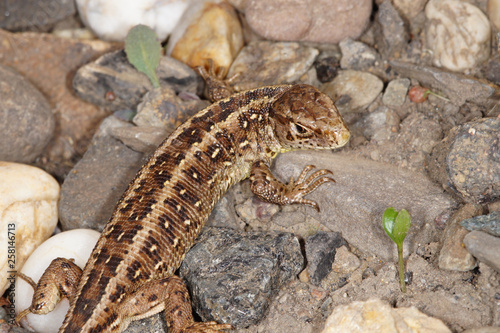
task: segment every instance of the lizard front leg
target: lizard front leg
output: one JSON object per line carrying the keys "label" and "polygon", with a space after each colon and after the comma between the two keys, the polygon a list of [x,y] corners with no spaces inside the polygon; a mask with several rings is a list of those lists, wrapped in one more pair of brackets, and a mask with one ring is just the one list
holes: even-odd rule
{"label": "lizard front leg", "polygon": [[284,184],[277,180],[263,161],[257,161],[252,164],[250,177],[251,185],[251,189],[254,194],[265,201],[281,205],[292,204],[296,203],[309,205],[314,208],[319,212],[319,206],[316,202],[302,198],[313,191],[326,182],[336,182],[333,178],[324,176],[334,174],[330,171],[325,169],[319,170],[307,177],[307,174],[315,167],[311,165],[306,166],[295,182],[292,176],[288,184]]}
{"label": "lizard front leg", "polygon": [[28,277],[21,273],[17,275],[27,281],[33,287],[34,291],[31,306],[18,314],[15,319],[18,324],[23,317],[30,313],[39,314],[46,314],[52,311],[62,298],[66,297],[71,302],[76,293],[78,284],[82,274],[81,268],[76,265],[72,259],[56,258],[50,264],[41,277],[37,285]]}
{"label": "lizard front leg", "polygon": [[169,277],[157,280],[153,280],[143,285],[137,290],[126,298],[122,304],[116,310],[124,319],[123,323],[126,325],[132,321],[148,317],[163,310],[164,311],[169,333],[218,333],[224,330],[232,329],[232,326],[228,324],[219,324],[213,321],[209,322],[195,322],[193,318],[189,293],[184,283],[180,277],[174,275]]}

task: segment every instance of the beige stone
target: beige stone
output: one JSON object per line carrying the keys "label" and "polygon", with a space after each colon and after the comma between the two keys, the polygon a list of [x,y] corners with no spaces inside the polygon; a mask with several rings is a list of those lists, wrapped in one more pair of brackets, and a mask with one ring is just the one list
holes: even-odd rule
{"label": "beige stone", "polygon": [[187,64],[192,67],[201,66],[208,68],[208,59],[213,60],[216,73],[226,74],[230,66],[236,55],[243,46],[243,35],[240,23],[234,8],[224,1],[195,1],[195,3],[186,11],[181,19],[181,22],[172,33],[167,49],[167,54]]}
{"label": "beige stone", "polygon": [[389,333],[446,333],[451,332],[440,320],[427,316],[414,307],[393,309],[388,303],[377,299],[372,299],[364,302],[353,302],[347,305],[337,307],[327,319],[323,333],[362,333],[366,332]]}
{"label": "beige stone", "polygon": [[58,220],[57,205],[60,187],[56,180],[46,172],[38,168],[21,164],[6,162],[0,162],[0,242],[0,250],[0,295],[11,285],[7,279],[11,272],[20,270],[29,255],[44,241],[52,234]]}

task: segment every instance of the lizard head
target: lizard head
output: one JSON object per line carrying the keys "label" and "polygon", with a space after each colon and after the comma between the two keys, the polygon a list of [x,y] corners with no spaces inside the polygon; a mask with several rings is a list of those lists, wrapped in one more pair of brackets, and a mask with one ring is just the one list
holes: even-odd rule
{"label": "lizard head", "polygon": [[331,149],[344,146],[348,141],[350,137],[350,132],[333,102],[329,97],[312,86],[303,84],[293,86],[274,102],[270,109],[270,119],[273,119],[275,133],[279,140],[282,146],[282,150],[301,149],[307,148],[314,149]]}

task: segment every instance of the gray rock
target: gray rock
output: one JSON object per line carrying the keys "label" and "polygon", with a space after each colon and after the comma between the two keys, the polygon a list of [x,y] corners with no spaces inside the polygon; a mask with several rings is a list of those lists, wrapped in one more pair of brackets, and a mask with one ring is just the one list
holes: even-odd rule
{"label": "gray rock", "polygon": [[385,105],[392,106],[401,106],[404,104],[410,83],[410,79],[405,78],[400,79],[392,80],[388,85],[384,93],[382,100]]}
{"label": "gray rock", "polygon": [[386,0],[380,4],[375,19],[375,37],[379,52],[385,58],[399,58],[408,44],[409,38],[408,28],[396,9],[393,6],[391,2]]}
{"label": "gray rock", "polygon": [[153,152],[169,134],[164,127],[148,126],[123,126],[119,127],[115,127],[111,128],[111,135],[122,142],[130,148],[138,152],[149,154]]}
{"label": "gray rock", "polygon": [[383,82],[376,76],[371,73],[351,70],[341,70],[333,81],[322,85],[321,91],[326,93],[336,101],[336,105],[342,114],[359,111],[365,108],[376,99],[383,89]]}
{"label": "gray rock", "polygon": [[429,88],[435,89],[435,92],[441,92],[455,105],[460,106],[468,102],[472,102],[477,104],[491,107],[497,103],[497,98],[500,93],[496,87],[473,77],[457,73],[448,72],[448,71],[434,67],[417,65],[394,60],[388,62],[394,70],[402,76],[417,80],[422,85]]}
{"label": "gray rock", "polygon": [[400,123],[400,119],[397,113],[391,109],[385,106],[381,106],[372,112],[366,114],[357,122],[351,127],[351,131],[359,130],[366,139],[375,141],[380,143],[389,140],[395,136],[394,128],[399,128]]}
{"label": "gray rock", "polygon": [[228,77],[238,74],[233,82],[238,89],[243,90],[261,86],[283,83],[293,83],[306,73],[313,64],[315,59],[319,52],[317,49],[296,43],[284,43],[265,41],[256,41],[250,43],[241,50],[229,69]]}
{"label": "gray rock", "polygon": [[487,215],[483,215],[470,218],[464,220],[460,222],[461,226],[470,231],[477,230],[486,232],[494,236],[500,237],[500,211],[496,211],[491,213]]}
{"label": "gray rock", "polygon": [[491,235],[481,231],[473,231],[466,235],[464,239],[464,243],[467,249],[472,255],[492,268],[498,272],[500,272],[500,238]]}
{"label": "gray rock", "polygon": [[498,148],[500,144],[500,118],[484,118],[479,120],[464,124],[458,129],[456,134],[451,143],[450,150],[446,158],[446,169],[451,188],[463,197],[466,201],[476,203],[490,203],[500,198],[500,151]]}
{"label": "gray rock", "polygon": [[463,246],[464,237],[468,234],[467,230],[460,226],[459,222],[464,219],[476,215],[481,214],[483,208],[468,204],[462,207],[450,217],[442,237],[443,241],[443,245],[440,252],[438,262],[439,268],[444,270],[465,271],[471,270],[477,266],[476,260],[472,256]]}
{"label": "gray rock", "polygon": [[265,314],[273,297],[279,290],[281,286],[295,277],[303,269],[304,261],[298,240],[293,234],[273,232],[263,233],[255,232],[243,233],[223,228],[206,228],[200,237],[198,242],[188,253],[180,269],[180,274],[186,279],[191,291],[194,305],[197,313],[205,320],[214,320],[218,322],[225,322],[237,327],[247,327],[260,321]]}
{"label": "gray rock", "polygon": [[53,136],[55,127],[55,118],[50,106],[45,98],[30,82],[20,75],[9,68],[0,65],[0,131],[2,134],[2,140],[0,140],[0,160],[25,163],[33,162],[43,151]]}
{"label": "gray rock", "polygon": [[64,230],[80,228],[90,228],[101,231],[109,219],[117,202],[143,163],[143,154],[134,151],[129,148],[109,134],[113,127],[132,126],[111,116],[103,121],[88,150],[66,178],[61,188],[61,196],[59,204],[59,215]]}
{"label": "gray rock", "polygon": [[[319,214],[312,209],[306,208],[309,215],[313,216],[332,231],[341,232],[343,237],[349,244],[365,253],[377,255],[385,260],[393,260],[397,258],[396,246],[385,233],[382,227],[382,216],[385,209],[392,206],[399,210],[405,208],[411,213],[412,225],[405,241],[405,253],[414,252],[418,244],[427,244],[436,238],[434,219],[441,213],[455,204],[453,200],[423,174],[387,164],[364,159],[352,154],[332,154],[328,152],[298,152],[278,155],[275,164],[275,173],[282,181],[288,181],[290,176],[297,177],[305,166],[313,162],[318,169],[326,168],[333,172],[336,183],[323,185],[308,196],[312,200],[317,201],[321,209]],[[288,221],[275,221],[282,215],[278,214],[273,218],[273,223],[284,224]]]}
{"label": "gray rock", "polygon": [[329,274],[332,269],[332,265],[335,259],[336,252],[339,247],[347,244],[340,233],[336,233],[318,232],[306,240],[305,247],[306,254],[308,265],[308,269],[309,275],[313,284],[319,286],[322,280]]}
{"label": "gray rock", "polygon": [[[123,50],[103,55],[95,61],[80,68],[75,75],[73,81],[73,87],[79,97],[89,102],[114,111],[122,109],[134,109],[148,91],[152,89],[152,85],[146,75],[137,71],[128,61]],[[203,84],[202,80],[191,68],[177,60],[169,57],[162,57],[156,72],[161,85],[169,87],[177,92],[201,93]]]}
{"label": "gray rock", "polygon": [[350,69],[364,71],[362,70],[367,70],[371,67],[376,65],[380,60],[380,56],[375,49],[363,43],[364,42],[355,41],[349,38],[348,38],[339,43],[342,54],[340,65],[342,69]]}
{"label": "gray rock", "polygon": [[0,3],[0,28],[11,31],[26,30],[32,30],[37,32],[50,30],[56,23],[68,17],[72,16],[77,13],[74,0],[25,0],[21,1],[15,0],[7,0]]}

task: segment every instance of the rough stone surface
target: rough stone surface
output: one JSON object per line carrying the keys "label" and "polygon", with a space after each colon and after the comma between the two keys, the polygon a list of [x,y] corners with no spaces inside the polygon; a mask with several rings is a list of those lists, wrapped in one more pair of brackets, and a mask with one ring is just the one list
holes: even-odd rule
{"label": "rough stone surface", "polygon": [[391,1],[385,0],[379,5],[379,9],[376,15],[375,22],[375,38],[380,54],[385,58],[399,58],[404,49],[408,45],[409,35],[408,29],[404,21],[392,4]]}
{"label": "rough stone surface", "polygon": [[406,308],[397,308],[393,309],[388,303],[378,299],[371,299],[365,302],[354,302],[348,305],[335,308],[333,312],[328,318],[322,333],[380,332],[389,333],[401,333],[405,332],[426,333],[451,333],[451,330],[444,325],[442,321],[428,316],[421,312],[416,307]]}
{"label": "rough stone surface", "polygon": [[234,81],[235,86],[241,90],[249,89],[255,87],[284,83],[292,83],[296,81],[309,70],[318,54],[318,50],[314,48],[305,46],[297,43],[275,43],[267,41],[258,41],[250,43],[242,49],[233,63],[228,73],[228,77],[238,74]]}
{"label": "rough stone surface", "polygon": [[[454,205],[454,201],[423,174],[383,163],[360,158],[351,154],[331,154],[327,152],[293,152],[277,156],[275,167],[275,173],[279,179],[286,180],[292,176],[297,177],[305,166],[313,162],[318,169],[327,168],[333,172],[336,183],[324,185],[309,195],[309,199],[317,201],[321,209],[321,214],[311,211],[310,215],[332,231],[341,232],[344,239],[352,246],[364,252],[376,255],[386,260],[397,258],[396,247],[383,230],[381,226],[381,219],[383,212],[387,207],[406,208],[412,216],[412,227],[405,241],[405,253],[412,253],[418,244],[426,244],[433,240],[436,235],[434,220],[437,216]],[[289,216],[277,213],[273,218],[273,222],[279,225],[292,224]]]}
{"label": "rough stone surface", "polygon": [[334,233],[318,232],[318,233],[310,237],[306,240],[305,247],[306,254],[308,265],[307,267],[311,281],[315,285],[319,285],[321,281],[327,276],[332,269],[332,265],[335,259],[337,248],[347,245],[344,239],[342,238],[340,233]]}
{"label": "rough stone surface", "polygon": [[26,79],[14,71],[6,67],[0,65],[0,131],[2,134],[2,140],[0,140],[0,160],[27,163],[33,162],[42,152],[52,138],[54,133],[55,123],[55,118],[50,106],[44,96]]}
{"label": "rough stone surface", "polygon": [[476,267],[476,260],[471,255],[463,246],[464,237],[468,234],[468,231],[459,224],[462,220],[482,213],[482,208],[474,205],[465,205],[451,216],[442,237],[443,241],[443,245],[440,252],[438,263],[440,269],[448,270],[465,271],[470,270]]}
{"label": "rough stone surface", "polygon": [[362,42],[357,41],[347,38],[339,43],[340,48],[342,53],[342,57],[340,63],[341,68],[343,69],[364,70],[368,69],[372,66],[376,65],[379,60],[380,62],[380,56],[376,50]]}
{"label": "rough stone surface", "polygon": [[329,95],[332,99],[336,101],[336,105],[342,114],[353,112],[357,110],[365,108],[374,101],[376,97],[380,94],[383,88],[383,83],[379,78],[372,74],[365,72],[350,70],[344,70],[339,72],[333,81],[325,84],[321,88],[322,91]]}
{"label": "rough stone surface", "polygon": [[421,84],[426,87],[436,89],[436,92],[440,92],[454,104],[460,106],[468,102],[472,102],[480,105],[493,106],[497,101],[497,97],[499,94],[498,88],[475,78],[471,76],[446,71],[438,68],[419,65],[392,60],[389,63],[398,74],[417,80]]}
{"label": "rough stone surface", "polygon": [[450,150],[446,158],[446,169],[451,187],[467,201],[477,203],[487,203],[492,202],[500,198],[500,118],[484,118],[479,120],[467,123],[463,125],[458,129],[456,134],[451,143]]}
{"label": "rough stone surface", "polygon": [[500,272],[500,238],[493,236],[481,231],[473,231],[466,235],[464,239],[464,243],[467,249],[474,257],[488,265],[498,272]]}
{"label": "rough stone surface", "polygon": [[461,221],[460,225],[470,231],[477,230],[486,232],[496,237],[500,237],[500,211],[496,211],[491,213],[487,215],[483,215],[470,218]]}
{"label": "rough stone surface", "polygon": [[[41,169],[26,165],[8,162],[0,162],[0,241],[1,245],[0,250],[0,295],[8,288],[8,271],[15,271],[20,269],[30,254],[53,233],[58,220],[57,209],[57,204],[59,197],[59,185],[53,177]],[[15,256],[14,260],[9,260],[8,254],[12,255],[12,249]]]}
{"label": "rough stone surface", "polygon": [[490,53],[490,24],[485,14],[478,8],[470,3],[454,0],[430,0],[426,6],[425,11],[428,23],[426,27],[426,43],[432,52],[434,65],[456,71],[462,71],[473,68],[488,58]]}
{"label": "rough stone surface", "polygon": [[0,28],[12,31],[26,30],[41,31],[47,31],[53,27],[56,23],[76,13],[76,9],[74,1],[70,0],[25,0],[21,1],[15,0],[7,0],[0,4]]}
{"label": "rough stone surface", "polygon": [[[146,75],[137,71],[127,60],[125,52],[121,50],[103,55],[93,62],[81,67],[76,73],[73,80],[73,86],[78,96],[87,101],[113,111],[121,109],[135,109],[146,93],[152,89],[152,85]],[[202,85],[201,78],[191,69],[186,65],[170,57],[162,57],[156,73],[161,85],[168,87],[177,92],[201,93]]]}
{"label": "rough stone surface", "polygon": [[180,274],[185,277],[192,292],[192,296],[197,313],[205,320],[229,323],[237,327],[247,327],[261,320],[269,306],[272,297],[276,295],[281,286],[295,277],[303,269],[304,261],[298,240],[293,234],[272,232],[266,233],[243,233],[223,228],[206,228],[198,242],[188,253],[180,269]]}
{"label": "rough stone surface", "polygon": [[111,128],[124,126],[123,122],[111,116],[104,121],[92,141],[91,145],[85,154],[66,178],[62,186],[59,210],[61,222],[64,230],[79,228],[89,228],[101,231],[109,219],[117,202],[143,163],[143,154],[133,151],[117,140],[110,136],[109,132]]}
{"label": "rough stone surface", "polygon": [[305,41],[331,43],[337,43],[347,37],[356,38],[361,35],[368,23],[372,7],[371,1],[365,0],[353,2],[346,0],[303,0],[299,1],[287,0],[272,1],[260,0],[249,0],[246,5],[245,14],[248,23],[253,30],[267,39],[283,41]]}

